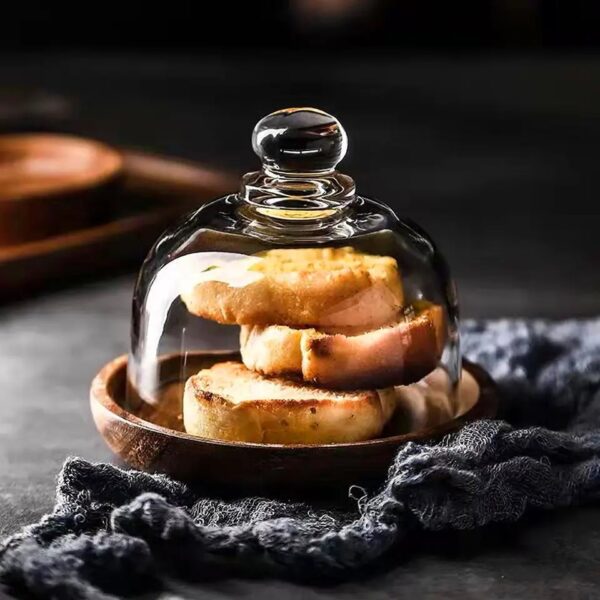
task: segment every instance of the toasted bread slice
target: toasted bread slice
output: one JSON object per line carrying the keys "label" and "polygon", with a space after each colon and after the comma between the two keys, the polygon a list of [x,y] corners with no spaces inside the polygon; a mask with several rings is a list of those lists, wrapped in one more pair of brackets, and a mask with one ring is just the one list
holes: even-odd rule
{"label": "toasted bread slice", "polygon": [[366,255],[348,248],[276,249],[218,266],[201,274],[180,296],[191,313],[220,323],[235,324],[265,325],[275,323],[300,327],[310,326],[333,327],[352,325],[367,327],[376,327],[390,321],[402,305],[402,289],[396,260],[390,257]]}
{"label": "toasted bread slice", "polygon": [[[410,385],[396,387],[396,408],[393,416],[388,426],[392,431],[408,432],[422,430],[436,426],[449,421],[459,414],[454,401],[455,396],[452,390],[452,386],[447,372],[441,368],[437,368],[418,382]],[[464,376],[461,385],[468,380]],[[460,396],[465,396],[463,391]]]}
{"label": "toasted bread slice", "polygon": [[242,360],[248,368],[269,376],[282,375],[301,377],[306,382],[333,389],[382,388],[394,385],[405,385],[417,381],[435,368],[444,344],[443,310],[440,306],[430,305],[414,316],[385,327],[365,332],[349,330],[345,333],[329,333],[312,329],[295,329],[284,326],[244,326],[241,330],[240,340]]}
{"label": "toasted bread slice", "polygon": [[240,362],[223,362],[201,371],[188,379],[185,388],[183,404],[184,427],[188,433],[208,438],[235,441],[283,444],[317,444],[340,443],[367,440],[378,436],[395,409],[395,390],[333,392],[292,380],[281,378],[268,378],[249,370]]}

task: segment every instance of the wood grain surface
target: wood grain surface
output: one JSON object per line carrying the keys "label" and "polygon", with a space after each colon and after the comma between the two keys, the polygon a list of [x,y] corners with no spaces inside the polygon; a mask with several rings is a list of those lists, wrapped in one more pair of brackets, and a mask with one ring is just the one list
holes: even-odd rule
{"label": "wood grain surface", "polygon": [[[112,361],[102,369],[93,381],[90,394],[91,411],[98,431],[112,451],[128,464],[142,470],[165,473],[184,481],[232,488],[243,492],[271,490],[322,491],[328,488],[340,489],[352,484],[364,484],[383,477],[398,449],[407,442],[436,439],[475,419],[493,417],[496,413],[498,399],[494,383],[482,368],[466,361],[465,368],[475,379],[479,387],[475,403],[454,419],[416,431],[398,434],[391,430],[378,439],[361,442],[324,445],[287,445],[221,441],[197,437],[171,427],[170,418],[177,418],[176,411],[154,410],[143,402],[127,407],[126,396],[126,357],[122,356]],[[228,355],[204,353],[187,357],[192,372],[216,360],[234,360],[240,356],[234,353]],[[178,356],[170,361],[179,365]]]}

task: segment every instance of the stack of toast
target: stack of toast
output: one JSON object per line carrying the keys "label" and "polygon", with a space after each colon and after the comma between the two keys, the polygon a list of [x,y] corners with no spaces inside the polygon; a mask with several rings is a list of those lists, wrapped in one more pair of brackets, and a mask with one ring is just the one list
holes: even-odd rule
{"label": "stack of toast", "polygon": [[214,267],[181,296],[188,310],[195,315],[221,323],[241,325],[240,344],[242,362],[221,362],[190,377],[185,386],[183,414],[186,431],[199,436],[222,440],[286,444],[321,444],[363,441],[379,436],[396,409],[399,397],[398,388],[422,379],[436,367],[445,341],[443,310],[440,306],[424,302],[405,307],[401,278],[396,260],[392,257],[363,254],[349,247],[276,249]]}

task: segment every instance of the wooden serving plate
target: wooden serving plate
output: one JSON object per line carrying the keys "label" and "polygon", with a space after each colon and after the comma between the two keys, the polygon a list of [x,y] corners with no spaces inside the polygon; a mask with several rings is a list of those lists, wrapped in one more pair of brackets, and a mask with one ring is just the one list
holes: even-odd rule
{"label": "wooden serving plate", "polygon": [[16,134],[0,136],[0,246],[8,246],[32,241],[93,225],[107,218],[111,207],[106,201],[112,194],[123,172],[123,158],[118,151],[96,141],[72,136],[49,134]]}
{"label": "wooden serving plate", "polygon": [[[111,180],[109,186],[92,187],[93,199],[103,206],[102,210],[93,209],[92,203],[87,204],[89,211],[79,219],[73,214],[58,224],[50,217],[56,229],[53,235],[24,242],[3,246],[0,239],[0,303],[14,300],[50,287],[60,287],[84,279],[118,271],[141,262],[161,232],[178,217],[208,201],[231,191],[237,186],[236,179],[228,174],[193,163],[134,151],[119,152],[119,170],[117,179]],[[51,206],[47,194],[36,198],[37,208],[44,207],[44,215]],[[60,206],[72,211],[68,196],[62,193],[55,197]],[[0,200],[0,224],[2,220],[2,200]],[[79,192],[75,196],[82,202]],[[62,208],[56,214],[64,212]]]}
{"label": "wooden serving plate", "polygon": [[[127,357],[122,355],[105,366],[93,380],[90,396],[91,408],[96,427],[111,450],[130,466],[146,471],[163,473],[190,483],[257,491],[264,490],[317,490],[354,484],[365,484],[383,478],[398,449],[407,442],[432,440],[457,430],[467,422],[495,416],[497,408],[497,392],[491,377],[478,365],[464,361],[465,380],[469,381],[470,388],[461,388],[461,394],[471,394],[464,412],[452,420],[418,431],[401,434],[388,433],[385,437],[363,442],[314,446],[308,445],[284,445],[230,442],[201,438],[185,433],[181,425],[180,407],[167,404],[156,409],[140,401],[129,411],[126,407],[126,379]],[[229,360],[239,355],[233,353],[216,355],[205,353],[187,357],[190,374],[218,360]],[[179,363],[178,357],[171,357],[163,367],[168,371]]]}

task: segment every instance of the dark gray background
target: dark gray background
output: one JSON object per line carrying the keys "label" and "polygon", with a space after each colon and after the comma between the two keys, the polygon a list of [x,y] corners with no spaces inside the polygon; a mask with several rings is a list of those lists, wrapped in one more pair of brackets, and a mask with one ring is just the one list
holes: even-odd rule
{"label": "dark gray background", "polygon": [[[316,105],[337,115],[350,133],[350,153],[342,168],[355,177],[360,192],[378,197],[428,229],[447,256],[457,281],[465,317],[536,316],[556,318],[597,315],[600,311],[599,231],[600,59],[590,56],[520,56],[453,58],[322,57],[311,62],[299,56],[223,57],[62,56],[42,54],[0,59],[0,80],[4,86],[43,88],[64,98],[67,108],[62,128],[111,142],[200,160],[240,172],[257,166],[250,149],[250,132],[256,120],[271,110],[290,105]],[[91,460],[111,460],[94,429],[87,406],[88,383],[103,363],[127,350],[132,274],[96,282],[64,289],[0,309],[0,535],[10,534],[51,508],[56,474],[66,455],[78,455]],[[404,552],[404,559],[384,564],[377,571],[336,587],[312,588],[284,582],[231,580],[204,584],[213,597],[259,594],[270,597],[316,598],[331,595],[382,598],[398,596],[468,598],[592,598],[600,591],[600,511],[590,507],[548,515],[534,515],[516,526],[472,533],[431,536]],[[181,590],[183,596],[198,597],[199,591]]]}

